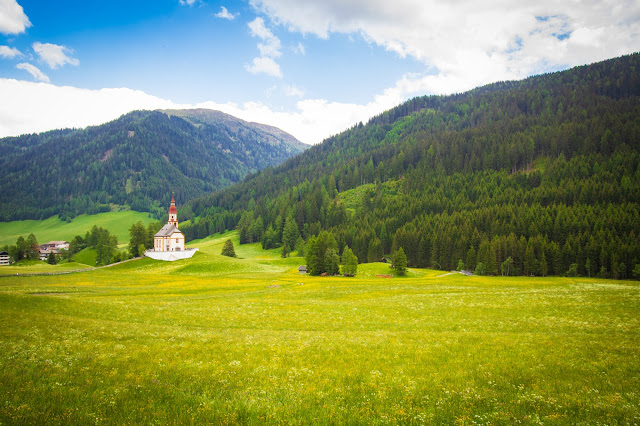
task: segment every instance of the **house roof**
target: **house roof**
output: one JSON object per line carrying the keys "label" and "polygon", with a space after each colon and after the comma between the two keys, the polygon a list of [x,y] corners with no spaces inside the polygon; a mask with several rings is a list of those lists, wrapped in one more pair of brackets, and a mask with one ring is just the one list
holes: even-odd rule
{"label": "house roof", "polygon": [[8,256],[8,253],[5,251],[1,251],[0,254],[0,256]]}
{"label": "house roof", "polygon": [[166,237],[170,236],[175,233],[179,233],[183,235],[182,233],[175,225],[171,224],[166,224],[154,235],[157,237]]}
{"label": "house roof", "polygon": [[46,244],[51,245],[58,245],[69,244],[69,242],[67,241],[50,241],[50,242]]}

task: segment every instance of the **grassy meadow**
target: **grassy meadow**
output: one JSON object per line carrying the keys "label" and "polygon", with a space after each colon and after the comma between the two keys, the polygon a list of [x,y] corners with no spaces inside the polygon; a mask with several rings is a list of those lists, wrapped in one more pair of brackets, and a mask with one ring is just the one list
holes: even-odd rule
{"label": "grassy meadow", "polygon": [[147,213],[128,211],[100,213],[95,215],[81,215],[76,217],[70,222],[62,221],[56,216],[43,220],[29,220],[6,222],[0,222],[0,245],[15,244],[18,237],[22,236],[26,238],[30,233],[34,233],[39,243],[43,243],[54,240],[70,240],[77,235],[84,236],[95,225],[107,229],[118,238],[119,243],[129,243],[129,229],[132,224],[141,221],[146,225],[155,220]]}
{"label": "grassy meadow", "polygon": [[[57,276],[0,277],[0,424],[110,423],[179,424],[347,423],[354,424],[424,423],[435,424],[640,424],[640,288],[637,282],[574,278],[471,277],[428,270],[411,270],[407,278],[376,278],[390,270],[385,264],[360,265],[356,278],[299,276],[297,270],[302,258],[279,259],[279,250],[263,251],[256,245],[238,245],[235,233],[193,242],[200,250],[192,259],[169,263],[142,259],[103,269]],[[225,238],[235,239],[238,260],[219,256]]]}

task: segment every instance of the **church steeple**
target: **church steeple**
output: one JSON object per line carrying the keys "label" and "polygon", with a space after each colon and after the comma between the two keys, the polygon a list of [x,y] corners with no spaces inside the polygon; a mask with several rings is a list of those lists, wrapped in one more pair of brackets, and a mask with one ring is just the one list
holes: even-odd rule
{"label": "church steeple", "polygon": [[172,195],[171,204],[169,210],[169,218],[167,223],[174,225],[178,229],[177,210],[174,197],[174,193],[172,191]]}

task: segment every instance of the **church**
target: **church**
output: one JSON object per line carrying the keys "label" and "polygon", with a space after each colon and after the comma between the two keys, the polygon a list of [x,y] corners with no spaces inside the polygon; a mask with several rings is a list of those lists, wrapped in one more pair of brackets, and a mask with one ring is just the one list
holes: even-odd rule
{"label": "church", "polygon": [[154,235],[154,251],[161,252],[176,251],[180,251],[184,250],[185,238],[183,233],[178,229],[177,210],[173,193],[169,209],[168,222]]}
{"label": "church", "polygon": [[173,193],[169,209],[168,222],[154,235],[154,249],[145,251],[145,256],[159,260],[171,261],[188,258],[192,257],[198,249],[196,248],[185,248],[185,239],[184,235],[179,229],[177,215],[177,209]]}

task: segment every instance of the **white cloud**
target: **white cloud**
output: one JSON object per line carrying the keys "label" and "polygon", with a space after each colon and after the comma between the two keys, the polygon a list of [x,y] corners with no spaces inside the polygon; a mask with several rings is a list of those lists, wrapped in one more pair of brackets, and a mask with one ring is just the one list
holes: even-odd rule
{"label": "white cloud", "polygon": [[260,57],[254,58],[251,65],[246,65],[245,68],[252,73],[264,73],[276,77],[282,78],[282,73],[279,66],[274,59],[281,56],[281,43],[279,38],[277,37],[266,27],[263,19],[258,17],[248,24],[251,35],[260,39],[264,42],[257,45],[260,52]]}
{"label": "white cloud", "polygon": [[[33,65],[29,63],[20,63],[16,65],[16,68],[24,70],[31,74],[35,79],[39,81],[48,83],[50,80],[48,76],[43,73],[40,69]],[[12,98],[7,98],[10,99]]]}
{"label": "white cloud", "polygon": [[221,11],[213,15],[215,16],[222,19],[233,20],[235,19],[236,15],[231,13],[223,6],[221,6]]}
{"label": "white cloud", "polygon": [[250,0],[254,8],[291,31],[327,38],[333,33],[356,34],[403,57],[410,56],[424,63],[425,70],[418,86],[432,93],[445,93],[458,92],[492,81],[521,78],[537,73],[596,61],[640,50],[640,3],[636,0],[622,0],[614,2],[599,0],[579,0],[563,2],[555,0],[522,1],[502,0],[461,0],[454,2],[435,0],[397,0],[392,3],[384,0]]}
{"label": "white cloud", "polygon": [[303,97],[304,95],[304,90],[300,89],[297,87],[293,85],[289,85],[285,87],[285,93],[287,96],[296,97]]}
{"label": "white cloud", "polygon": [[16,0],[0,0],[0,33],[7,34],[19,34],[24,32],[26,28],[31,27],[31,23],[25,13],[22,7],[18,4]]}
{"label": "white cloud", "polygon": [[32,46],[34,51],[39,55],[41,60],[45,62],[50,68],[55,69],[68,63],[75,66],[79,65],[79,60],[66,55],[74,52],[65,46],[47,43],[34,42]]}
{"label": "white cloud", "polygon": [[198,3],[201,1],[199,0],[179,0],[179,2],[181,5],[192,6],[196,3]]}
{"label": "white cloud", "polygon": [[111,89],[89,90],[72,87],[5,79],[0,79],[0,91],[5,99],[12,101],[0,103],[0,136],[16,135],[68,127],[83,127],[100,124],[114,119],[127,112],[137,109],[171,108],[177,106],[169,101],[154,97],[143,92],[129,89]]}
{"label": "white cloud", "polygon": [[365,105],[332,102],[322,99],[300,99],[292,111],[275,111],[260,102],[247,102],[242,104],[207,102],[196,104],[179,104],[138,91],[125,88],[90,90],[72,87],[5,79],[0,79],[0,91],[4,98],[12,101],[0,103],[0,137],[13,136],[25,133],[39,132],[66,127],[83,127],[105,123],[135,109],[207,108],[222,111],[245,120],[272,125],[290,133],[302,141],[308,143],[316,143],[361,121],[367,121],[370,117],[396,105],[400,100],[401,90],[389,90]]}
{"label": "white cloud", "polygon": [[22,56],[22,53],[16,48],[9,47],[4,45],[0,45],[0,57],[9,58],[9,59]]}
{"label": "white cloud", "polygon": [[253,60],[251,65],[245,65],[245,69],[249,72],[253,74],[257,74],[262,73],[275,77],[282,78],[282,73],[279,65],[272,58],[268,57],[257,57],[253,59]]}
{"label": "white cloud", "polygon": [[293,52],[300,55],[305,56],[306,52],[306,50],[303,44],[299,42],[297,45],[292,48]]}

